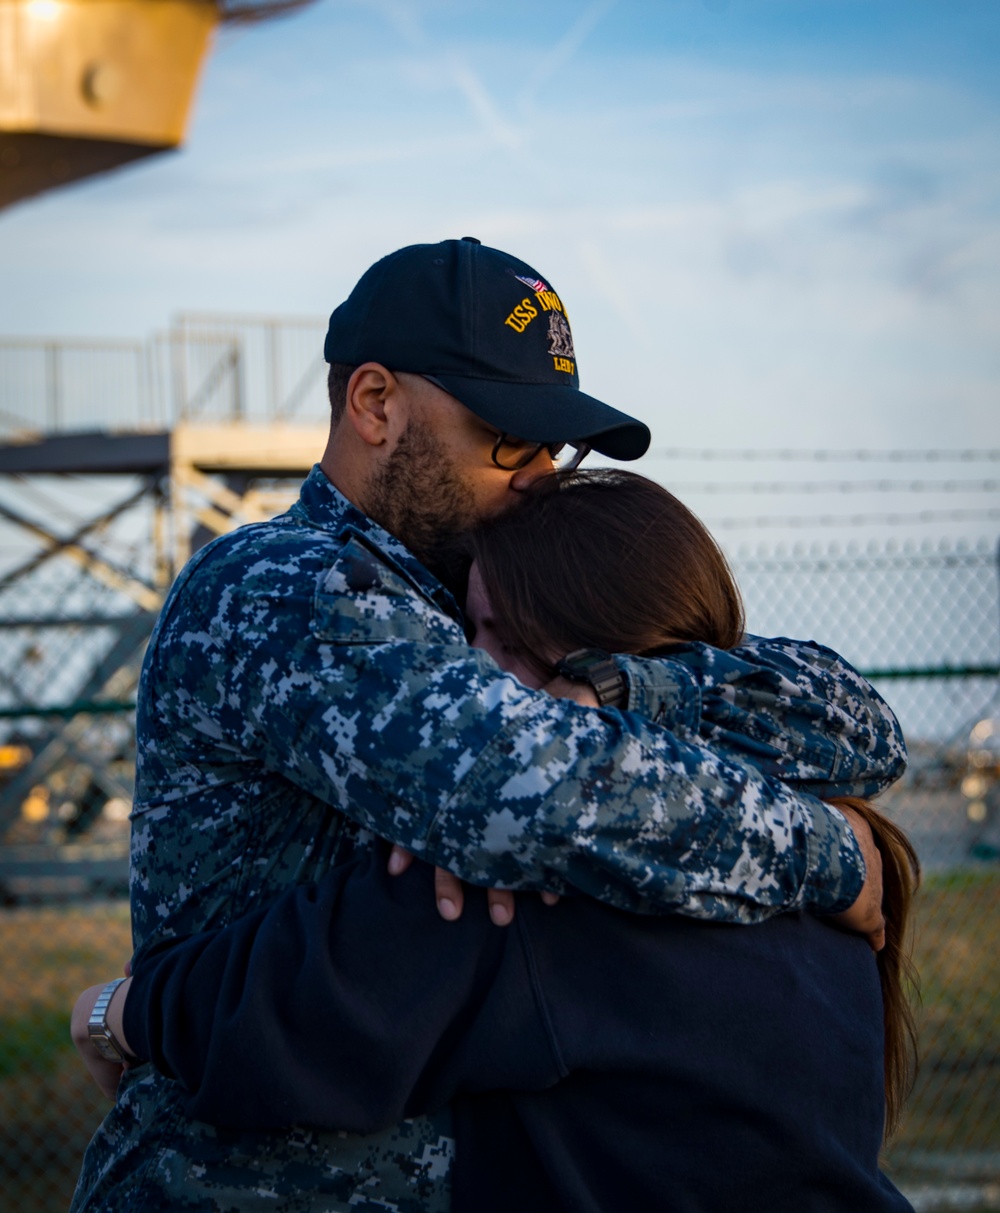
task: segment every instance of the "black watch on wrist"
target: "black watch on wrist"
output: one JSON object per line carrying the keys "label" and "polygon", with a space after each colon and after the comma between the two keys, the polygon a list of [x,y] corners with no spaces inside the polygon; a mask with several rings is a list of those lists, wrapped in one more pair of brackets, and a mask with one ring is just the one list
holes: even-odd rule
{"label": "black watch on wrist", "polygon": [[555,664],[556,671],[572,681],[588,683],[595,692],[599,705],[624,708],[627,702],[627,683],[624,675],[610,654],[600,649],[584,648],[571,653]]}

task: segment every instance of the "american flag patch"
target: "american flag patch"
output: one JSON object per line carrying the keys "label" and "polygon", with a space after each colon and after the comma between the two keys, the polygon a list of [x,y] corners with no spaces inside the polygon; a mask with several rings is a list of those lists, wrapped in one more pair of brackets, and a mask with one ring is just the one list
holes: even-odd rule
{"label": "american flag patch", "polygon": [[548,291],[549,287],[542,280],[516,275],[514,275],[516,279],[527,286],[536,293],[539,292]]}

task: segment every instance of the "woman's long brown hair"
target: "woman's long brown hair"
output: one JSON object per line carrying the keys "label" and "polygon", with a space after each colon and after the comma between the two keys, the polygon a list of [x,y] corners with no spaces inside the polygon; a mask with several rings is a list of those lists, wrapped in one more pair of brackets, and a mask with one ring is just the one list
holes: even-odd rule
{"label": "woman's long brown hair", "polygon": [[898,1126],[903,1106],[912,1086],[917,1060],[917,1034],[912,1002],[918,987],[916,973],[911,960],[911,912],[920,877],[919,859],[906,834],[868,801],[855,797],[839,797],[829,801],[836,806],[853,809],[868,823],[882,860],[883,900],[882,905],[885,922],[885,945],[876,958],[882,994],[884,1026],[884,1070],[886,1105],[885,1138],[889,1138]]}
{"label": "woman's long brown hair", "polygon": [[670,643],[700,640],[721,649],[737,645],[744,631],[743,602],[724,556],[701,521],[665,488],[632,473],[602,468],[540,478],[525,495],[524,505],[477,528],[470,537],[471,552],[486,586],[500,640],[549,678],[554,672],[544,655],[555,648],[565,652],[584,646],[614,652],[647,653]]}
{"label": "woman's long brown hair", "polygon": [[[480,526],[470,535],[469,550],[480,571],[500,640],[547,678],[554,672],[546,655],[586,647],[643,655],[673,643],[703,642],[725,650],[738,644],[744,632],[743,605],[736,582],[721,550],[700,520],[666,489],[639,475],[615,469],[583,471],[540,479],[527,493],[522,507]],[[865,800],[848,796],[831,802],[855,810],[868,822],[882,858],[886,945],[876,958],[884,1007],[886,1137],[894,1131],[912,1082],[916,1053],[916,1034],[910,996],[916,988],[909,950],[910,913],[921,870],[915,851],[903,832]]]}

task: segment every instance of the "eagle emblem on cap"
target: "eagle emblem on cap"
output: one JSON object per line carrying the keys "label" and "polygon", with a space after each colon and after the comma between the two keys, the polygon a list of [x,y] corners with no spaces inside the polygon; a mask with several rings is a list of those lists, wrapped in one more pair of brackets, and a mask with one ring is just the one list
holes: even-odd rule
{"label": "eagle emblem on cap", "polygon": [[571,331],[567,320],[561,313],[553,311],[549,313],[548,323],[549,353],[554,356],[576,359]]}

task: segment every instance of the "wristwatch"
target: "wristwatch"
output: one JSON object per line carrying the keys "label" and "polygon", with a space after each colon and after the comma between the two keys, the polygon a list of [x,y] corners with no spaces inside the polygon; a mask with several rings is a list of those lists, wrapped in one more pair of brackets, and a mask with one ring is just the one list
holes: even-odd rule
{"label": "wristwatch", "polygon": [[601,649],[585,648],[570,653],[557,663],[555,667],[558,672],[572,681],[590,684],[595,693],[600,706],[624,707],[627,701],[627,680],[611,655]]}
{"label": "wristwatch", "polygon": [[108,983],[99,995],[88,1020],[88,1038],[104,1059],[121,1064],[132,1062],[137,1060],[127,1052],[111,1031],[107,1021],[107,1012],[114,994],[126,978],[119,978]]}

